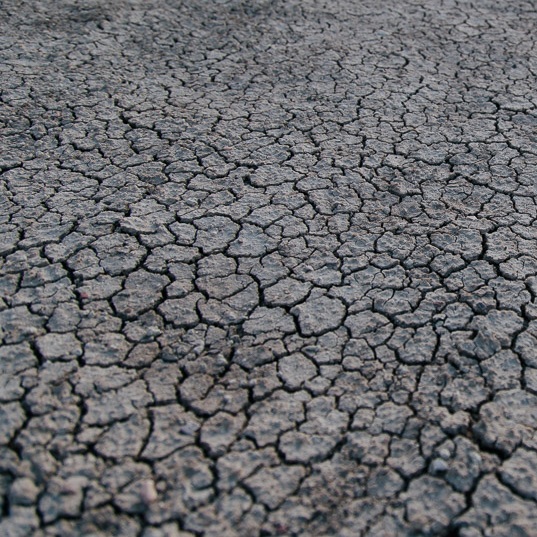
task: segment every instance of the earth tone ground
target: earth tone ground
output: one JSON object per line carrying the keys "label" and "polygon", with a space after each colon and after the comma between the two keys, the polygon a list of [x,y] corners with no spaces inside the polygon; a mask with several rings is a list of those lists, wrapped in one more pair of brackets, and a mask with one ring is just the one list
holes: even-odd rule
{"label": "earth tone ground", "polygon": [[535,3],[522,1],[380,0],[1,0],[0,5],[0,171],[0,532],[1,536],[249,537],[288,536],[395,537],[535,537],[537,525],[537,60]]}

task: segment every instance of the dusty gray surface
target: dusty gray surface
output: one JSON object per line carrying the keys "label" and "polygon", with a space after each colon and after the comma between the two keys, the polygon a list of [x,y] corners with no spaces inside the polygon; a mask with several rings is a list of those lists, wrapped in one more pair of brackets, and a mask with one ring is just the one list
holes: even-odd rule
{"label": "dusty gray surface", "polygon": [[2,0],[0,23],[1,89],[0,352],[0,534],[5,537],[99,536],[152,537],[357,536],[532,537],[537,526],[537,211],[536,4],[522,1],[181,0],[62,0],[36,1]]}

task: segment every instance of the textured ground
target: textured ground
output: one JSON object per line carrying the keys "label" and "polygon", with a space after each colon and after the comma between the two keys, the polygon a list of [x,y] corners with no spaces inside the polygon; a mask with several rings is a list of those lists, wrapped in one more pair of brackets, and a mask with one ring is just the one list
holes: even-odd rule
{"label": "textured ground", "polygon": [[0,264],[0,534],[5,537],[123,536],[127,537],[384,536],[535,537],[537,524],[537,177],[537,15],[533,1],[264,0],[3,0],[0,4],[1,147]]}

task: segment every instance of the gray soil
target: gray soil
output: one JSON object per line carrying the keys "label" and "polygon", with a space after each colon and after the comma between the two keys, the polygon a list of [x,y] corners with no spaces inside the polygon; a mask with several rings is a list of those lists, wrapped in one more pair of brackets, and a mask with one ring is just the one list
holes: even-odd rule
{"label": "gray soil", "polygon": [[537,14],[535,2],[424,0],[1,0],[0,5],[0,531],[1,537],[273,537],[535,537],[537,533]]}

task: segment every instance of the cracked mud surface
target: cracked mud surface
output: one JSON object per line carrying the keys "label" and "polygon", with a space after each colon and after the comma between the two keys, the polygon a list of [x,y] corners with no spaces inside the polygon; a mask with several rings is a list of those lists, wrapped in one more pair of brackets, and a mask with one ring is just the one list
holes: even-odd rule
{"label": "cracked mud surface", "polygon": [[535,12],[533,2],[509,1],[139,0],[3,1],[0,25],[1,112],[0,191],[0,534],[4,536],[246,537],[255,536],[429,536],[488,537],[535,536],[537,521],[537,128]]}

